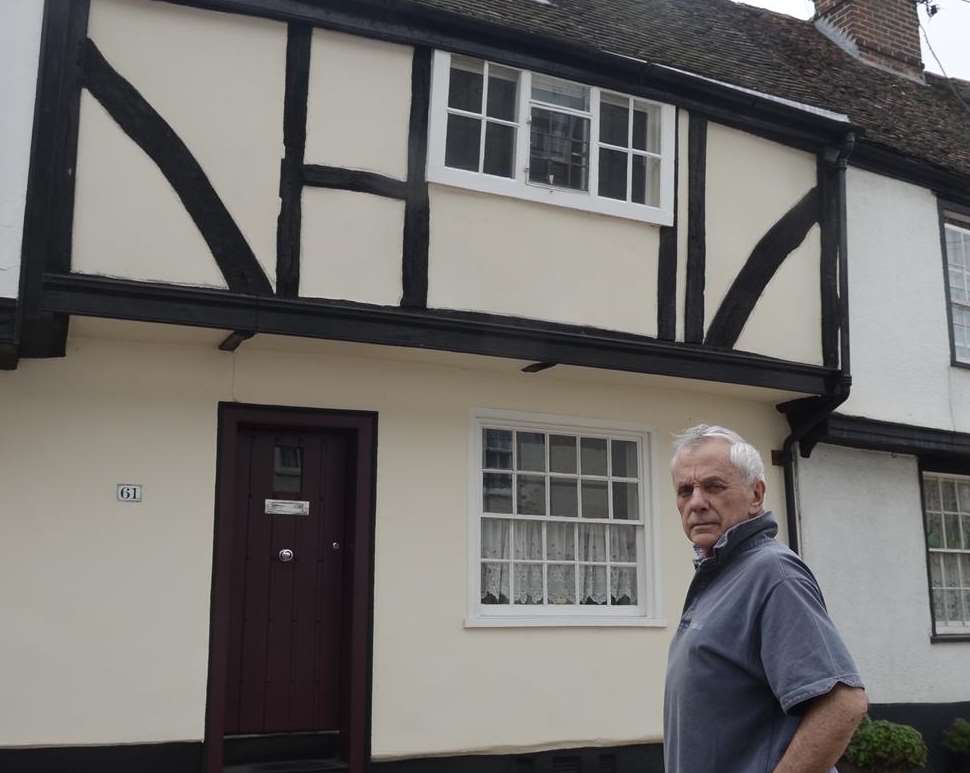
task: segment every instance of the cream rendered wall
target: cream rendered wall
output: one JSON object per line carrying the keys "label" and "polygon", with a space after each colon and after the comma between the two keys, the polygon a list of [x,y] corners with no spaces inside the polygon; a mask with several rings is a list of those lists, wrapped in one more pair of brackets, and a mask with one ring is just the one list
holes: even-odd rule
{"label": "cream rendered wall", "polygon": [[22,231],[31,142],[43,5],[35,0],[7,0],[0,5],[0,94],[3,98],[0,113],[0,297],[17,298],[19,286]]}
{"label": "cream rendered wall", "polygon": [[[0,375],[0,469],[13,485],[0,486],[0,571],[17,581],[0,582],[5,634],[0,640],[0,745],[130,742],[202,737],[218,400],[379,411],[374,650],[373,751],[379,757],[659,739],[665,654],[692,571],[690,548],[680,530],[666,464],[673,432],[698,421],[727,421],[766,453],[780,444],[787,430],[771,403],[639,383],[608,384],[518,373],[518,362],[501,371],[364,357],[354,345],[306,345],[304,351],[273,351],[274,341],[251,340],[233,355],[215,350],[218,333],[180,343],[86,338],[84,320],[75,319],[65,360],[25,360],[18,371]],[[654,480],[664,628],[466,629],[466,518],[471,411],[481,407],[633,422],[655,426]],[[117,482],[144,483],[144,503],[118,505],[113,494]],[[777,468],[769,467],[769,505],[783,508],[782,482]]]}
{"label": "cream rendered wall", "polygon": [[[270,280],[275,283],[277,216],[285,71],[286,25],[274,22],[141,0],[92,0],[88,34],[114,68],[133,85],[175,131],[195,157],[242,232]],[[211,271],[197,267],[203,248],[210,268],[216,264],[199,236],[186,235],[186,218],[173,215],[172,191],[158,172],[130,162],[132,153],[121,150],[120,143],[131,141],[104,131],[104,116],[98,116],[90,95],[82,104],[73,254],[73,270],[147,280],[148,266],[157,271],[160,260],[170,281],[211,285]],[[111,191],[112,184],[127,184],[125,191]]]}
{"label": "cream rendered wall", "polygon": [[818,445],[809,460],[799,459],[799,479],[803,554],[818,578],[830,611],[860,669],[872,703],[966,702],[970,683],[970,643],[930,644],[931,625],[923,523],[917,463],[914,457]]}
{"label": "cream rendered wall", "polygon": [[303,192],[300,294],[304,296],[341,299],[385,305],[399,305],[402,297],[402,256],[404,213],[404,201],[355,192],[323,189],[305,188]]}
{"label": "cream rendered wall", "polygon": [[[707,151],[705,324],[710,324],[733,281],[757,244],[769,229],[817,184],[816,159],[814,155],[711,122],[709,126]],[[804,241],[787,259],[768,285],[758,302],[736,345],[737,349],[804,363],[821,364],[821,306],[819,286],[820,233],[815,226]]]}
{"label": "cream rendered wall", "polygon": [[368,170],[401,179],[407,177],[407,148],[411,91],[412,48],[315,28],[313,32],[311,51],[305,162]]}
{"label": "cream rendered wall", "polygon": [[850,307],[853,387],[849,400],[838,410],[847,414],[970,433],[970,371],[952,367],[937,200],[932,191],[851,167],[847,175]]}
{"label": "cream rendered wall", "polygon": [[580,325],[586,325],[649,336],[657,333],[657,266],[660,228],[650,224],[438,185],[430,185],[431,219],[428,307],[480,311]]}

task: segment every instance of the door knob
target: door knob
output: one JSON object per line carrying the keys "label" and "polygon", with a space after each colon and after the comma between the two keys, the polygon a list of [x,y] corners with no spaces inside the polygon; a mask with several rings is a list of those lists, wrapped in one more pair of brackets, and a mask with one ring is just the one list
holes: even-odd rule
{"label": "door knob", "polygon": [[283,549],[279,551],[279,560],[282,562],[288,562],[293,560],[294,556],[294,552],[290,549]]}

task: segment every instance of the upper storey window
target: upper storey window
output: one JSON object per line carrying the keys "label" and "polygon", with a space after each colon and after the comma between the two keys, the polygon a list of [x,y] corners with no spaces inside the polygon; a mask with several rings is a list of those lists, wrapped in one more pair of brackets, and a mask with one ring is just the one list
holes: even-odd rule
{"label": "upper storey window", "polygon": [[673,222],[673,185],[675,116],[673,107],[569,81],[443,52],[435,52],[430,137],[429,180],[499,194],[667,225]]}
{"label": "upper storey window", "polygon": [[958,363],[970,365],[970,223],[965,224],[946,223],[944,227],[947,258],[951,330],[954,360]]}

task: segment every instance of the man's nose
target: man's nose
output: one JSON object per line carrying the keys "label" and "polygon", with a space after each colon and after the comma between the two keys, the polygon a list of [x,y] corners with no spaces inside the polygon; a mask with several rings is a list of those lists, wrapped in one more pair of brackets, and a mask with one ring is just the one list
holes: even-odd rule
{"label": "man's nose", "polygon": [[687,501],[687,505],[689,510],[705,509],[707,505],[701,486],[694,486]]}

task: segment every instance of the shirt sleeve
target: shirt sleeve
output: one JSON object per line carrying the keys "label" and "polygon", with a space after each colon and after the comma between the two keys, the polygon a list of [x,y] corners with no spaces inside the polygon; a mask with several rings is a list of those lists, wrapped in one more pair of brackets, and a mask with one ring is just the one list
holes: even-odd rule
{"label": "shirt sleeve", "polygon": [[781,580],[771,590],[762,609],[760,632],[761,661],[770,687],[785,712],[792,713],[808,700],[830,692],[838,682],[853,687],[864,687],[857,668],[825,608],[821,593],[813,579],[809,577],[794,576]]}

